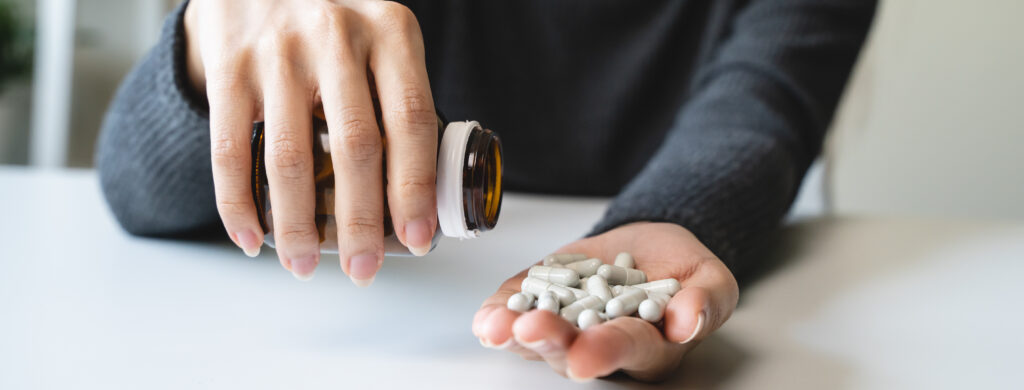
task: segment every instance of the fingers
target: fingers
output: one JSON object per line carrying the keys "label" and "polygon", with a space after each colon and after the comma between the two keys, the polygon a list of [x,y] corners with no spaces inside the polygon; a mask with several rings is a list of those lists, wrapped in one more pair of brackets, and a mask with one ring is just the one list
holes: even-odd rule
{"label": "fingers", "polygon": [[369,59],[379,97],[386,141],[387,179],[387,200],[397,236],[415,255],[422,256],[428,252],[437,226],[436,196],[435,190],[438,125],[425,66],[423,44],[418,23],[410,10],[401,4],[390,2],[377,2],[373,11],[376,19],[382,21],[375,24],[381,39],[370,53]]}
{"label": "fingers", "polygon": [[568,353],[568,368],[567,373],[570,378],[579,381],[583,381],[608,375],[620,369],[637,379],[646,380],[658,379],[672,368],[676,367],[686,347],[664,341],[660,331],[651,324],[638,318],[621,317],[611,321],[589,328],[578,336]]}
{"label": "fingers", "polygon": [[251,87],[245,80],[231,75],[244,74],[249,66],[245,60],[233,60],[211,64],[207,90],[210,107],[211,161],[217,209],[226,230],[233,242],[249,256],[257,256],[263,241],[263,232],[258,221],[251,190],[251,149],[250,142],[254,113],[254,98]]}
{"label": "fingers", "polygon": [[533,310],[519,316],[512,326],[512,332],[517,343],[523,347],[540,355],[557,373],[566,374],[566,354],[579,333],[577,328],[558,315],[544,310]]}
{"label": "fingers", "polygon": [[320,63],[320,76],[321,94],[330,136],[330,147],[336,182],[335,212],[338,229],[339,252],[342,267],[356,285],[365,286],[371,284],[382,263],[383,253],[383,202],[382,155],[383,141],[376,123],[376,118],[371,99],[365,68],[356,60],[360,55],[355,48],[339,42],[340,46],[335,48],[341,61],[337,62],[329,61]]}
{"label": "fingers", "polygon": [[670,341],[678,343],[691,343],[703,339],[721,326],[730,317],[738,299],[738,288],[735,280],[722,263],[717,261],[705,261],[690,278],[682,281],[682,290],[671,298],[666,308],[664,319],[665,337]]}
{"label": "fingers", "polygon": [[274,213],[273,222],[275,241],[280,259],[300,279],[305,280],[311,277],[319,260],[319,235],[314,223],[315,201],[313,171],[311,116],[311,96],[306,92],[309,88],[303,78],[287,59],[293,54],[288,51],[288,43],[279,38],[264,41],[262,52],[273,53],[264,64],[261,74],[264,104],[267,176],[270,188],[270,200]]}

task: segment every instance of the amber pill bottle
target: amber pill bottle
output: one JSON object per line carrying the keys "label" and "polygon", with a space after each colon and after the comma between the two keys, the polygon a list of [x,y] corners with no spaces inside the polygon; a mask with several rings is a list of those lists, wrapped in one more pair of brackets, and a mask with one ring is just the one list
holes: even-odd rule
{"label": "amber pill bottle", "polygon": [[[439,112],[437,117],[439,140],[438,144],[436,189],[438,217],[438,227],[432,241],[431,250],[435,248],[442,235],[459,239],[474,238],[496,226],[502,202],[502,145],[497,133],[484,128],[476,121],[445,122]],[[321,252],[336,253],[338,249],[335,213],[335,183],[327,124],[318,112],[313,119],[313,153],[315,190],[316,194],[315,221],[319,235]],[[253,196],[262,229],[265,235],[264,242],[274,247],[272,201],[270,197],[264,156],[265,148],[263,122],[254,124],[252,142],[253,169],[252,174]],[[411,255],[410,251],[400,242],[394,231],[385,196],[384,203],[384,250],[387,255]]]}

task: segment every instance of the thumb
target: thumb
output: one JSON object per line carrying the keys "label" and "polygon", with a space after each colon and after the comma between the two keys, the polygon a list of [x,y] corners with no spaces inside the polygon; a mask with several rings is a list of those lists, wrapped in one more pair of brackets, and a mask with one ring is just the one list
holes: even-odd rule
{"label": "thumb", "polygon": [[689,343],[701,340],[720,327],[731,316],[738,299],[738,289],[735,279],[725,265],[716,259],[706,261],[687,279],[681,282],[682,290],[671,299],[666,308],[665,317],[665,336],[670,341],[680,343]]}

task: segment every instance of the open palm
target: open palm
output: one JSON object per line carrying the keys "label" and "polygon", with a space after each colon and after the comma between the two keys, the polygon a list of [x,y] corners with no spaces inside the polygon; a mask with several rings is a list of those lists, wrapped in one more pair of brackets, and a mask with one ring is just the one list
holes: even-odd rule
{"label": "open palm", "polygon": [[671,299],[665,311],[663,330],[641,319],[633,317],[620,317],[582,331],[559,316],[543,309],[520,313],[506,308],[506,300],[518,291],[527,271],[523,271],[504,282],[496,293],[484,301],[473,321],[473,331],[484,346],[511,351],[531,360],[545,360],[554,370],[575,380],[585,380],[607,375],[620,370],[640,380],[655,380],[661,378],[677,366],[684,354],[728,319],[736,305],[738,290],[735,279],[726,266],[688,231],[678,225],[666,223],[634,223],[617,228],[600,235],[579,240],[559,249],[557,253],[583,253],[610,263],[617,253],[625,251],[633,254],[637,268],[644,271],[650,280],[674,278],[681,282],[682,290]]}

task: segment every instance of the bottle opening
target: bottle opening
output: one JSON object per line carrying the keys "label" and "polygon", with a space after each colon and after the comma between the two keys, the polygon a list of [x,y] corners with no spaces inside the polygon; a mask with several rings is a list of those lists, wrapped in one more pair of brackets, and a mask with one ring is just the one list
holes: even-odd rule
{"label": "bottle opening", "polygon": [[499,217],[502,198],[502,152],[500,140],[495,132],[483,128],[475,121],[449,123],[442,138],[438,159],[438,175],[437,186],[439,223],[445,236],[461,238],[473,238],[484,232],[494,228]]}

